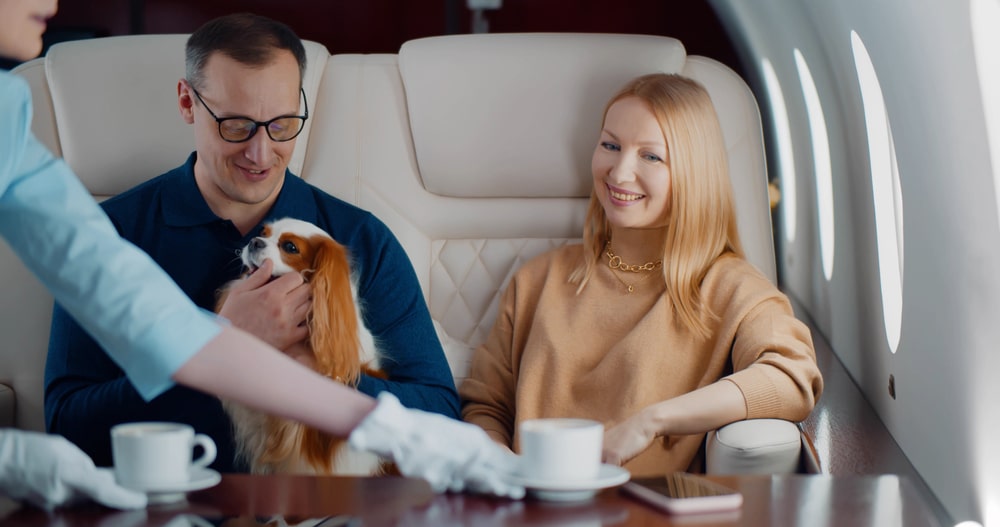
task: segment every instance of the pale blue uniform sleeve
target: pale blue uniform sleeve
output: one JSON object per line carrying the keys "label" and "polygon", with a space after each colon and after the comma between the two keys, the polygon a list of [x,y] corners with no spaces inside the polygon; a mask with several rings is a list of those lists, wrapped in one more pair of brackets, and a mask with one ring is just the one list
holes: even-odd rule
{"label": "pale blue uniform sleeve", "polygon": [[120,237],[104,213],[65,163],[51,154],[30,132],[31,112],[30,91],[24,80],[6,72],[0,72],[0,234],[66,310],[86,329],[124,371],[139,393],[148,401],[173,385],[172,374],[221,331],[221,327],[213,315],[198,308],[146,254]]}

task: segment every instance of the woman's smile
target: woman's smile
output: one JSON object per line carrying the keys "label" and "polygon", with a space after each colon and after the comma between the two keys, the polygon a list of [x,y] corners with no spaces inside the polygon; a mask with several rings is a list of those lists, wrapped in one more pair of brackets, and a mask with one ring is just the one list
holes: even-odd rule
{"label": "woman's smile", "polygon": [[610,185],[606,185],[610,197],[615,204],[620,205],[631,205],[646,197],[645,195],[624,190]]}

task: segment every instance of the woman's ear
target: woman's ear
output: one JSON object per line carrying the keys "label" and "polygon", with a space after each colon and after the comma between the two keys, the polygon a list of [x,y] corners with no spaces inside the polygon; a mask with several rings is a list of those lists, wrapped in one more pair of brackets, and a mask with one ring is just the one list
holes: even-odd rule
{"label": "woman's ear", "polygon": [[357,315],[351,288],[351,275],[348,255],[345,248],[337,242],[324,238],[319,245],[313,262],[314,274],[309,282],[312,288],[312,312],[309,318],[310,340],[320,373],[330,377],[340,377],[348,386],[356,384],[360,369],[360,345]]}

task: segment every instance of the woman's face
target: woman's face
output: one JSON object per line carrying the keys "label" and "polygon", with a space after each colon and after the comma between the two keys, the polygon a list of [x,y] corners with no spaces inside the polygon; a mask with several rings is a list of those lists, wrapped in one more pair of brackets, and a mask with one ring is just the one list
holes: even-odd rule
{"label": "woman's face", "polygon": [[643,101],[634,97],[626,97],[614,103],[608,110],[599,141],[592,158],[592,170],[596,194],[611,225],[620,228],[661,228],[667,225],[671,187],[671,174],[667,164],[668,156],[665,138],[656,117]]}
{"label": "woman's face", "polygon": [[42,49],[42,35],[46,28],[46,21],[56,13],[57,7],[57,0],[0,0],[0,56],[6,57],[19,61],[24,61],[37,57]]}

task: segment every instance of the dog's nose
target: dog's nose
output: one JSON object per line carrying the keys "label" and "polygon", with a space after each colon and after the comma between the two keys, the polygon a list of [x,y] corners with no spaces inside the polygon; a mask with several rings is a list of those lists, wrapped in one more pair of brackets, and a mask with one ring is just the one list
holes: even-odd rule
{"label": "dog's nose", "polygon": [[262,238],[258,237],[252,240],[249,245],[249,249],[253,251],[258,251],[264,249],[266,245],[266,243]]}

